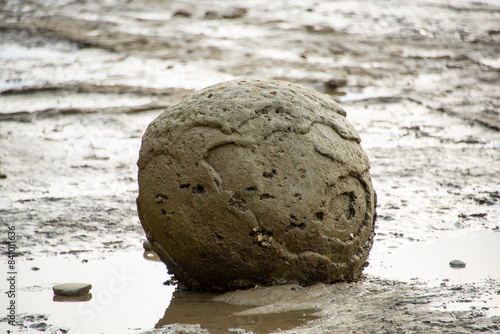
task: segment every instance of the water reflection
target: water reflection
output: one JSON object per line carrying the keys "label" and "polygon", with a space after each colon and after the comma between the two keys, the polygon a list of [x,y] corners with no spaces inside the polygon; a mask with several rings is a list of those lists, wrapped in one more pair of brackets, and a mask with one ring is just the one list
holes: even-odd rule
{"label": "water reflection", "polygon": [[[497,258],[500,253],[500,233],[486,229],[473,231],[468,230],[458,231],[436,231],[436,240],[424,243],[414,242],[399,248],[389,250],[380,248],[383,243],[375,243],[370,255],[370,266],[365,269],[365,273],[371,274],[385,278],[410,282],[418,278],[432,285],[439,285],[444,281],[451,285],[477,282],[487,279],[495,279],[500,277],[500,263]],[[458,260],[459,270],[450,264]]]}
{"label": "water reflection", "polygon": [[78,296],[62,296],[54,295],[53,300],[55,302],[83,302],[90,301],[92,298],[92,294],[84,294],[86,295]]}
{"label": "water reflection", "polygon": [[176,291],[173,296],[171,303],[165,311],[163,318],[159,320],[155,327],[156,328],[171,324],[200,324],[202,328],[206,329],[212,334],[227,333],[231,329],[241,329],[258,334],[290,329],[303,325],[308,321],[317,318],[311,314],[313,310],[301,311],[292,311],[279,313],[244,315],[238,315],[238,313],[252,308],[252,306],[236,306],[213,300],[218,295],[214,293],[203,293],[180,291]]}

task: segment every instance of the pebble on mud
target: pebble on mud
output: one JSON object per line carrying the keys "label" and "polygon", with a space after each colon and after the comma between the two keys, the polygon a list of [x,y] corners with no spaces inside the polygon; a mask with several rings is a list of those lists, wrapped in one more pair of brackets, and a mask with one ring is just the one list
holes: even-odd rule
{"label": "pebble on mud", "polygon": [[87,283],[61,283],[63,284],[58,284],[53,287],[54,294],[58,296],[81,296],[89,294],[89,292],[92,287],[92,285]]}
{"label": "pebble on mud", "polygon": [[[39,323],[38,323],[30,325],[29,328],[31,328],[38,331],[43,332],[47,330],[49,326],[47,323],[43,322]],[[7,331],[8,334],[11,331]]]}
{"label": "pebble on mud", "polygon": [[359,278],[373,243],[376,198],[371,181],[368,158],[361,147],[358,133],[346,119],[346,113],[337,103],[312,89],[282,81],[239,80],[220,83],[197,92],[180,103],[169,108],[150,124],[143,137],[138,164],[139,195],[137,201],[139,218],[153,249],[180,283],[187,289],[222,290],[295,282],[305,285],[321,282],[328,283]]}
{"label": "pebble on mud", "polygon": [[145,251],[152,251],[152,247],[151,243],[147,240],[146,239],[143,243],[143,247]]}
{"label": "pebble on mud", "polygon": [[466,263],[460,260],[453,260],[451,261],[450,261],[449,265],[451,268],[458,269],[464,268],[466,267]]}
{"label": "pebble on mud", "polygon": [[174,17],[183,17],[190,18],[194,15],[189,11],[184,9],[178,9],[171,15]]}
{"label": "pebble on mud", "polygon": [[347,80],[344,78],[339,77],[337,78],[333,78],[325,82],[324,85],[327,89],[332,90],[334,90],[347,85]]}
{"label": "pebble on mud", "polygon": [[235,19],[244,17],[247,13],[249,11],[245,8],[241,7],[233,7],[220,12],[214,10],[210,10],[206,12],[204,18],[207,19],[222,19],[220,18],[229,19]]}

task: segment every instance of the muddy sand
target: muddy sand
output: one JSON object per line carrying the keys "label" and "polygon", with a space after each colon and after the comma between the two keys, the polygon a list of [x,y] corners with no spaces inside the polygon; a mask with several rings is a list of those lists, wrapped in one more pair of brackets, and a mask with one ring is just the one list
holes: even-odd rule
{"label": "muddy sand", "polygon": [[[500,332],[500,113],[500,4],[459,1],[271,1],[68,1],[6,1],[0,2],[0,230],[2,241],[2,275],[7,275],[7,230],[14,225],[17,239],[17,327],[9,326],[2,312],[0,329],[16,332],[83,333],[423,333],[453,333]],[[142,136],[148,124],[168,106],[182,100],[190,92],[221,81],[241,78],[285,80],[309,86],[340,102],[362,139],[361,144],[371,162],[372,180],[378,195],[376,237],[362,281],[330,285],[261,287],[215,295],[175,291],[164,265],[142,249],[144,234],[137,217],[137,160]],[[54,284],[81,281],[92,283],[92,300],[83,302],[57,302],[51,290]],[[8,286],[3,277],[1,306],[6,305]],[[465,261],[466,268],[450,268],[451,260]]]}

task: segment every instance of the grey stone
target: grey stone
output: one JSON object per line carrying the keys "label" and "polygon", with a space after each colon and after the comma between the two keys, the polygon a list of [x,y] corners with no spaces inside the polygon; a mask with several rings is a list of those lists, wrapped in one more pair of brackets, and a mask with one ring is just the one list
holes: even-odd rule
{"label": "grey stone", "polygon": [[357,279],[360,275],[373,242],[376,198],[369,172],[369,160],[361,148],[359,134],[346,119],[344,110],[335,102],[314,90],[288,82],[274,81],[242,80],[221,83],[201,90],[164,112],[150,124],[143,137],[138,164],[139,195],[137,199],[139,218],[153,249],[180,283],[190,289],[224,290],[290,282],[309,284]]}
{"label": "grey stone", "polygon": [[152,251],[152,247],[151,243],[147,240],[146,239],[143,243],[143,247],[145,251]]}
{"label": "grey stone", "polygon": [[177,9],[172,15],[172,16],[177,17],[185,17],[190,18],[194,15],[189,11],[184,9]]}
{"label": "grey stone", "polygon": [[341,77],[336,77],[338,78],[333,78],[325,82],[324,85],[327,89],[334,90],[347,85],[347,81],[346,79]]}
{"label": "grey stone", "polygon": [[[28,327],[34,329],[36,329],[35,330],[44,332],[45,330],[46,332],[49,327],[48,324],[44,322],[40,322],[40,323],[33,324]],[[9,333],[9,332],[10,331],[6,332]]]}
{"label": "grey stone", "polygon": [[87,283],[61,283],[63,284],[58,284],[53,287],[53,290],[56,296],[82,296],[88,294],[90,290],[92,287],[92,285]]}
{"label": "grey stone", "polygon": [[451,262],[450,260],[449,266],[452,268],[456,268],[461,269],[459,268],[464,268],[466,267],[466,263],[460,260],[452,260]]}
{"label": "grey stone", "polygon": [[206,12],[204,18],[207,19],[222,19],[220,18],[229,19],[236,19],[244,17],[247,13],[249,11],[245,8],[239,7],[232,7],[220,12],[214,10],[210,10]]}

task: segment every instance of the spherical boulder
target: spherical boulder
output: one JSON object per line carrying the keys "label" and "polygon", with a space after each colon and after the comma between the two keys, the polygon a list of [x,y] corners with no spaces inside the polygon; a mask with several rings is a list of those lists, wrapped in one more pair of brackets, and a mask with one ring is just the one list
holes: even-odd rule
{"label": "spherical boulder", "polygon": [[220,83],[197,92],[180,103],[169,108],[151,123],[143,136],[138,165],[139,194],[137,200],[139,218],[152,247],[178,281],[187,289],[222,290],[295,282],[305,285],[321,282],[328,283],[359,278],[373,243],[376,199],[369,172],[369,161],[361,147],[358,133],[346,119],[344,110],[329,98],[311,89],[292,83],[277,81],[240,80]]}

